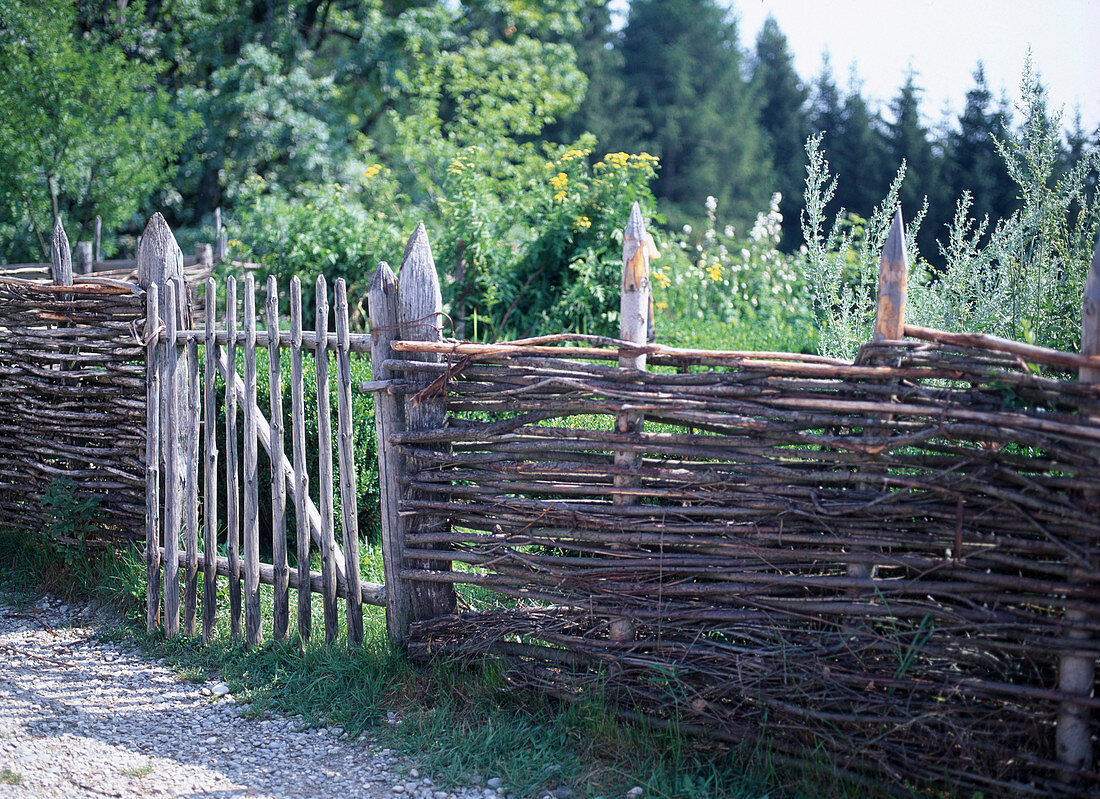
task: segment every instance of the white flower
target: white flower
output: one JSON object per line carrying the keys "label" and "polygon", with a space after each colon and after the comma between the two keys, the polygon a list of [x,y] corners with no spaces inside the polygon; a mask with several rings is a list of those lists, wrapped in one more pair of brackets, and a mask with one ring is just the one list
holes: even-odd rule
{"label": "white flower", "polygon": [[717,204],[716,197],[707,195],[705,206],[708,211],[713,212],[716,210]]}
{"label": "white flower", "polygon": [[682,229],[684,234],[689,234],[692,232],[692,228],[690,224],[685,224]]}

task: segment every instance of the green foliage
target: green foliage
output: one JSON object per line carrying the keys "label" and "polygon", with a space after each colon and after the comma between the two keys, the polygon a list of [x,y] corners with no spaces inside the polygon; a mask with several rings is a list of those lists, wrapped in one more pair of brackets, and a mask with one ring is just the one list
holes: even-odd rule
{"label": "green foliage", "polygon": [[[908,321],[956,331],[984,332],[1073,352],[1080,344],[1080,306],[1084,283],[1100,226],[1100,205],[1095,188],[1100,170],[1100,150],[1083,150],[1078,161],[1066,167],[1060,163],[1060,116],[1047,112],[1045,91],[1029,71],[1025,71],[1020,112],[1026,123],[1018,132],[996,139],[996,147],[1022,201],[1022,207],[1000,222],[970,217],[975,199],[967,192],[959,200],[946,242],[939,246],[944,266],[938,269],[921,260],[914,241],[923,210],[907,225],[906,236],[910,264]],[[825,207],[837,191],[817,136],[808,142],[809,165],[803,226],[807,247],[807,274],[813,311],[819,328],[821,352],[848,358],[871,336],[877,282],[877,263],[905,176],[904,163],[885,198],[866,225],[841,211],[827,231]]]}
{"label": "green foliage", "polygon": [[[349,297],[361,327],[366,307],[359,307],[354,298],[364,295],[377,262],[400,257],[411,221],[403,216],[404,202],[387,170],[376,163],[364,169],[353,184],[329,184],[299,187],[294,196],[256,176],[244,183],[232,224],[239,237],[229,243],[240,257],[262,264],[261,276],[275,275],[284,289],[289,285],[290,278],[297,275],[303,283],[303,313],[311,319],[315,303],[314,285],[319,274],[326,276],[330,289],[337,278],[343,278],[349,283]],[[283,291],[284,310],[288,309],[288,294]]]}
{"label": "green foliage", "polygon": [[746,58],[738,42],[737,29],[727,10],[714,0],[634,0],[622,38],[623,70],[639,125],[623,146],[648,151],[660,158],[662,169],[655,189],[663,211],[672,219],[692,222],[706,196],[713,195],[737,222],[748,221],[767,201],[773,182],[765,139],[758,123],[760,102],[746,80]]}
{"label": "green foliage", "polygon": [[517,337],[553,329],[573,330],[591,333],[618,333],[618,289],[621,272],[622,234],[633,201],[652,208],[653,200],[648,185],[654,174],[657,159],[647,154],[611,153],[592,165],[589,158],[593,141],[590,136],[573,147],[548,148],[545,154],[531,158],[513,182],[502,185],[490,178],[485,150],[470,147],[453,160],[448,170],[444,262],[458,257],[459,243],[466,264],[464,276],[451,287],[452,315],[459,304],[477,314],[487,337]]}
{"label": "green foliage", "polygon": [[[851,359],[871,335],[876,304],[879,259],[894,215],[899,205],[899,193],[906,171],[904,162],[891,184],[886,197],[877,207],[869,220],[865,220],[842,209],[827,229],[826,208],[836,192],[837,180],[830,176],[828,163],[821,148],[821,134],[816,134],[807,143],[808,166],[803,227],[806,249],[805,266],[810,305],[818,330],[818,348],[821,353],[834,357]],[[906,228],[907,248],[911,264],[910,297],[919,285],[912,266],[920,264],[914,236],[923,218],[923,208]]]}
{"label": "green foliage", "polygon": [[89,564],[88,536],[98,527],[96,517],[102,497],[92,494],[79,495],[75,490],[72,478],[61,477],[47,485],[39,501],[46,524],[41,532],[41,546],[54,557],[65,569],[78,572],[79,576],[87,579]]}
{"label": "green foliage", "polygon": [[67,0],[0,0],[0,73],[5,76],[0,89],[0,249],[10,257],[48,258],[48,241],[54,217],[60,215],[68,225],[70,237],[89,238],[94,217],[99,213],[108,231],[126,223],[154,191],[162,188],[172,179],[174,159],[198,120],[170,109],[168,93],[156,83],[162,65],[131,57],[141,44],[137,27],[118,8],[105,11],[106,24],[81,32],[75,6]]}
{"label": "green foliage", "polygon": [[[664,341],[666,326],[677,332],[677,343],[701,347],[704,339],[714,342],[707,345],[716,348],[805,349],[812,346],[813,328],[801,276],[800,254],[788,255],[779,250],[783,218],[779,207],[781,196],[774,194],[767,212],[760,212],[748,236],[737,236],[733,226],[717,227],[717,199],[707,198],[704,227],[697,233],[687,225],[682,235],[674,237],[662,258],[651,265],[658,333]],[[715,340],[715,324],[724,332],[724,340]],[[688,332],[693,326],[702,329],[696,334]]]}

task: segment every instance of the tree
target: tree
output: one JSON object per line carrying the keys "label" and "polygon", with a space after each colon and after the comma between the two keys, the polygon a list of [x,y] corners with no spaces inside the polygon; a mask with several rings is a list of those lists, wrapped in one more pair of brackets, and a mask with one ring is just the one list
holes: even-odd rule
{"label": "tree", "polygon": [[916,84],[916,74],[910,69],[904,83],[891,103],[892,121],[887,124],[887,140],[890,156],[895,167],[904,161],[907,165],[906,177],[899,193],[904,215],[911,220],[928,203],[929,215],[918,234],[919,250],[927,257],[936,255],[936,237],[951,214],[950,201],[941,181],[941,170],[943,159],[934,153],[927,128],[923,125],[920,115],[919,96],[921,91]]}
{"label": "tree", "polygon": [[660,157],[661,167],[655,192],[670,216],[680,219],[700,219],[707,195],[716,196],[719,207],[736,220],[747,221],[766,205],[773,183],[765,142],[759,126],[759,101],[745,78],[745,58],[738,44],[736,25],[715,0],[636,0],[631,6],[621,45],[626,81],[636,98],[636,107],[642,121],[642,133],[631,145]]}
{"label": "tree", "polygon": [[788,245],[801,240],[800,218],[806,162],[805,141],[811,131],[806,106],[809,94],[796,72],[786,38],[775,19],[769,15],[757,37],[752,82],[753,89],[761,99],[759,122],[765,133],[775,173],[775,188],[782,194],[783,226],[784,240]]}
{"label": "tree", "polygon": [[1009,123],[1002,111],[993,110],[993,97],[987,85],[983,65],[979,62],[974,73],[974,86],[967,92],[964,110],[958,119],[958,129],[948,136],[948,146],[952,193],[958,196],[965,191],[970,192],[972,199],[971,213],[979,219],[989,215],[991,223],[1007,217],[1015,204],[1015,188],[996,146],[995,137],[1004,135]]}
{"label": "tree", "polygon": [[172,179],[174,161],[193,123],[190,117],[172,112],[167,93],[156,83],[160,65],[129,56],[140,48],[135,28],[116,7],[104,14],[105,24],[90,28],[79,19],[73,3],[66,0],[0,0],[0,71],[5,77],[0,87],[0,247],[9,258],[48,256],[48,239],[53,217],[61,217],[74,237],[88,236],[97,213],[109,231],[130,219],[154,193]]}

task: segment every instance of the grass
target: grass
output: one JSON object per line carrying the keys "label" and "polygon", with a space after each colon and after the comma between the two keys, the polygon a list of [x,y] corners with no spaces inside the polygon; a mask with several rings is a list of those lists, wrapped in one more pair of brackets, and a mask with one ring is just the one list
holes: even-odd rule
{"label": "grass", "polygon": [[19,785],[22,781],[22,775],[18,772],[13,771],[6,767],[0,770],[0,783],[14,785]]}

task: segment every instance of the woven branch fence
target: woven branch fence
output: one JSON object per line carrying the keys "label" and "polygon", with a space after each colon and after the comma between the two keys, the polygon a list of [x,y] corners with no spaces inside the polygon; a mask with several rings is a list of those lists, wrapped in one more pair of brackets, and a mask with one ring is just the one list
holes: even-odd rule
{"label": "woven branch fence", "polygon": [[[440,408],[437,424],[399,426],[384,437],[397,451],[395,515],[401,566],[387,582],[387,594],[458,587],[456,612],[412,608],[407,644],[414,657],[503,658],[510,682],[572,700],[595,695],[630,717],[733,742],[764,740],[773,759],[806,762],[898,794],[931,791],[1008,796],[1095,796],[1100,778],[1091,758],[1100,706],[1093,692],[1100,636],[1100,388],[1090,383],[1097,359],[988,338],[904,327],[905,261],[900,215],[883,258],[876,338],[853,363],[797,354],[688,351],[645,344],[646,237],[638,217],[625,230],[622,340],[563,335],[493,346],[405,335],[375,348],[376,367],[391,381],[378,409]],[[372,326],[385,297],[371,295]]]}
{"label": "woven branch fence", "polygon": [[55,517],[43,500],[50,487],[59,487],[73,500],[92,500],[96,507],[91,529],[77,531],[90,539],[140,539],[145,510],[143,453],[145,445],[145,367],[139,327],[144,315],[143,293],[133,286],[90,277],[71,286],[46,285],[13,278],[0,278],[0,515],[10,523],[17,519],[27,528],[46,529]]}

